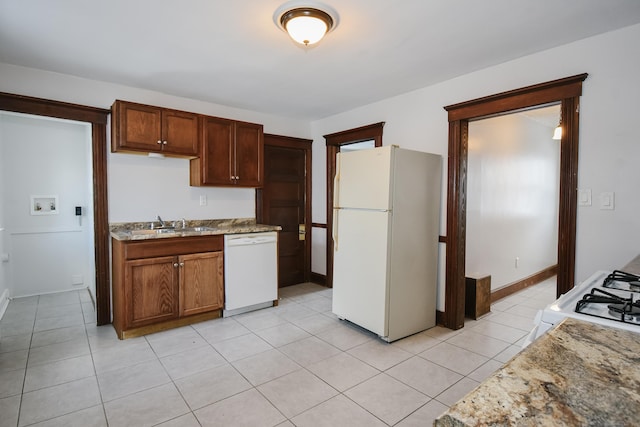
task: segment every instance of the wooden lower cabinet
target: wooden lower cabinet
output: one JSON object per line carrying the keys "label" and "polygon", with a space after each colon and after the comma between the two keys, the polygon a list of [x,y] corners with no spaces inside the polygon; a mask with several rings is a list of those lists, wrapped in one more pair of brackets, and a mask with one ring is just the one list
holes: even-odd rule
{"label": "wooden lower cabinet", "polygon": [[161,321],[173,319],[178,317],[178,270],[174,266],[176,257],[161,257],[126,261],[125,290],[125,296],[127,303],[127,327],[138,327]]}
{"label": "wooden lower cabinet", "polygon": [[222,308],[224,303],[223,278],[223,251],[215,252],[186,255],[179,257],[180,272],[179,277],[179,316],[185,316],[201,313]]}
{"label": "wooden lower cabinet", "polygon": [[223,236],[200,236],[191,237],[136,241],[123,241],[113,240],[113,324],[120,339],[127,338],[183,325],[210,318],[220,317],[224,303]]}

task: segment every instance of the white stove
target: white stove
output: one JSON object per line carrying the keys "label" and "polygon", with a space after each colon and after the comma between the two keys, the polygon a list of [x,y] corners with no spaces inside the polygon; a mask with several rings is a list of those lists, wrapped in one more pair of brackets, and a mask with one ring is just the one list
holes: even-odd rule
{"label": "white stove", "polygon": [[640,276],[616,270],[612,272],[606,271],[598,271],[580,284],[561,296],[554,302],[538,312],[534,321],[535,326],[526,339],[522,346],[525,347],[567,317],[640,333]]}

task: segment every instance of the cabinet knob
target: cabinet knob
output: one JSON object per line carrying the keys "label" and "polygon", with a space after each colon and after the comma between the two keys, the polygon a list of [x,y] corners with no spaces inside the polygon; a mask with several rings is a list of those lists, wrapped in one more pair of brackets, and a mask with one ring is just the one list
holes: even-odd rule
{"label": "cabinet knob", "polygon": [[180,265],[178,263],[174,263],[173,265],[174,267],[178,267]]}
{"label": "cabinet knob", "polygon": [[157,144],[162,144],[162,142],[163,141],[159,140],[158,139]]}
{"label": "cabinet knob", "polygon": [[184,262],[180,262],[179,265],[180,267],[184,267]]}
{"label": "cabinet knob", "polygon": [[163,141],[162,143],[163,145],[167,145],[167,141]]}

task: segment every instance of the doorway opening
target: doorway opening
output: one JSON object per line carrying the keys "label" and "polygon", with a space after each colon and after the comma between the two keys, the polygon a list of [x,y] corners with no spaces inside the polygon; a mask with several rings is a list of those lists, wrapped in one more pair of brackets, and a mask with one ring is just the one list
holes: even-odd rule
{"label": "doorway opening", "polygon": [[87,123],[11,112],[0,111],[0,125],[2,152],[2,213],[6,236],[3,240],[9,247],[7,252],[11,254],[8,283],[13,298],[88,288],[95,302],[95,261],[92,255],[95,246],[93,228],[93,206],[91,158],[91,127]]}
{"label": "doorway opening", "polygon": [[337,153],[344,149],[345,146],[354,146],[357,148],[364,148],[358,144],[363,143],[365,147],[372,148],[371,141],[373,141],[373,147],[378,147],[382,146],[382,135],[384,122],[378,123],[332,134],[324,135],[326,141],[327,153],[327,163],[326,202],[327,210],[326,215],[327,219],[326,242],[326,286],[332,287],[333,281],[333,253],[334,249],[333,234],[333,206],[334,190],[333,186],[336,172],[336,165]]}
{"label": "doorway opening", "polygon": [[92,179],[94,224],[93,230],[95,246],[94,250],[95,264],[96,302],[97,325],[103,325],[111,322],[110,274],[109,265],[109,236],[108,213],[107,176],[107,135],[106,128],[110,110],[6,93],[0,93],[0,110],[34,115],[51,117],[89,123],[91,127],[91,165],[93,173]]}
{"label": "doorway opening", "polygon": [[442,317],[442,322],[447,328],[458,329],[464,327],[465,303],[465,268],[468,158],[469,124],[470,120],[502,114],[511,111],[530,109],[543,105],[560,102],[561,106],[562,126],[562,137],[560,143],[560,178],[558,240],[558,259],[557,296],[563,294],[574,286],[576,230],[578,154],[579,104],[582,91],[582,83],[587,77],[587,73],[502,93],[446,107],[449,124],[447,217],[445,291],[445,311]]}
{"label": "doorway opening", "polygon": [[513,293],[512,287],[524,288],[533,284],[546,279],[557,271],[557,251],[559,188],[560,142],[552,138],[560,117],[560,103],[553,105],[469,121],[469,138],[467,188],[467,231],[465,277],[490,277],[491,300],[495,301],[495,296]]}

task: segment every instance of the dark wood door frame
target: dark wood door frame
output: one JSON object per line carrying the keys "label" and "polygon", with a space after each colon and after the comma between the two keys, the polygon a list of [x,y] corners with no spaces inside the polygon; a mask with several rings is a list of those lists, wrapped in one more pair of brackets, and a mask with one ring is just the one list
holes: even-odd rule
{"label": "dark wood door frame", "polygon": [[326,216],[327,220],[326,243],[326,286],[332,287],[333,271],[333,196],[334,190],[333,186],[336,170],[336,156],[339,151],[341,146],[360,142],[373,140],[375,148],[382,146],[382,137],[384,122],[377,123],[353,129],[325,135],[327,156],[326,194],[327,196],[326,201],[327,209]]}
{"label": "dark wood door frame", "polygon": [[[264,134],[264,145],[278,147],[300,149],[305,151],[305,204],[304,211],[305,229],[305,236],[304,255],[305,259],[304,266],[304,278],[305,282],[310,281],[311,273],[311,248],[312,244],[311,240],[312,220],[311,210],[312,190],[312,144],[313,140],[269,134]],[[263,201],[263,190],[259,187],[256,191],[256,219],[260,224],[265,216]]]}
{"label": "dark wood door frame", "polygon": [[108,211],[107,176],[107,137],[106,130],[107,120],[110,110],[12,94],[0,93],[0,110],[65,119],[90,123],[92,127],[93,200],[94,224],[96,298],[97,326],[111,323],[110,270],[109,265],[109,234]]}
{"label": "dark wood door frame", "polygon": [[588,73],[573,76],[444,107],[448,113],[449,129],[447,214],[445,311],[442,317],[444,326],[453,329],[458,329],[464,326],[466,225],[468,130],[469,121],[537,107],[547,104],[561,103],[562,132],[560,163],[560,181],[557,296],[574,287],[577,199],[579,105],[583,81],[588,77]]}

